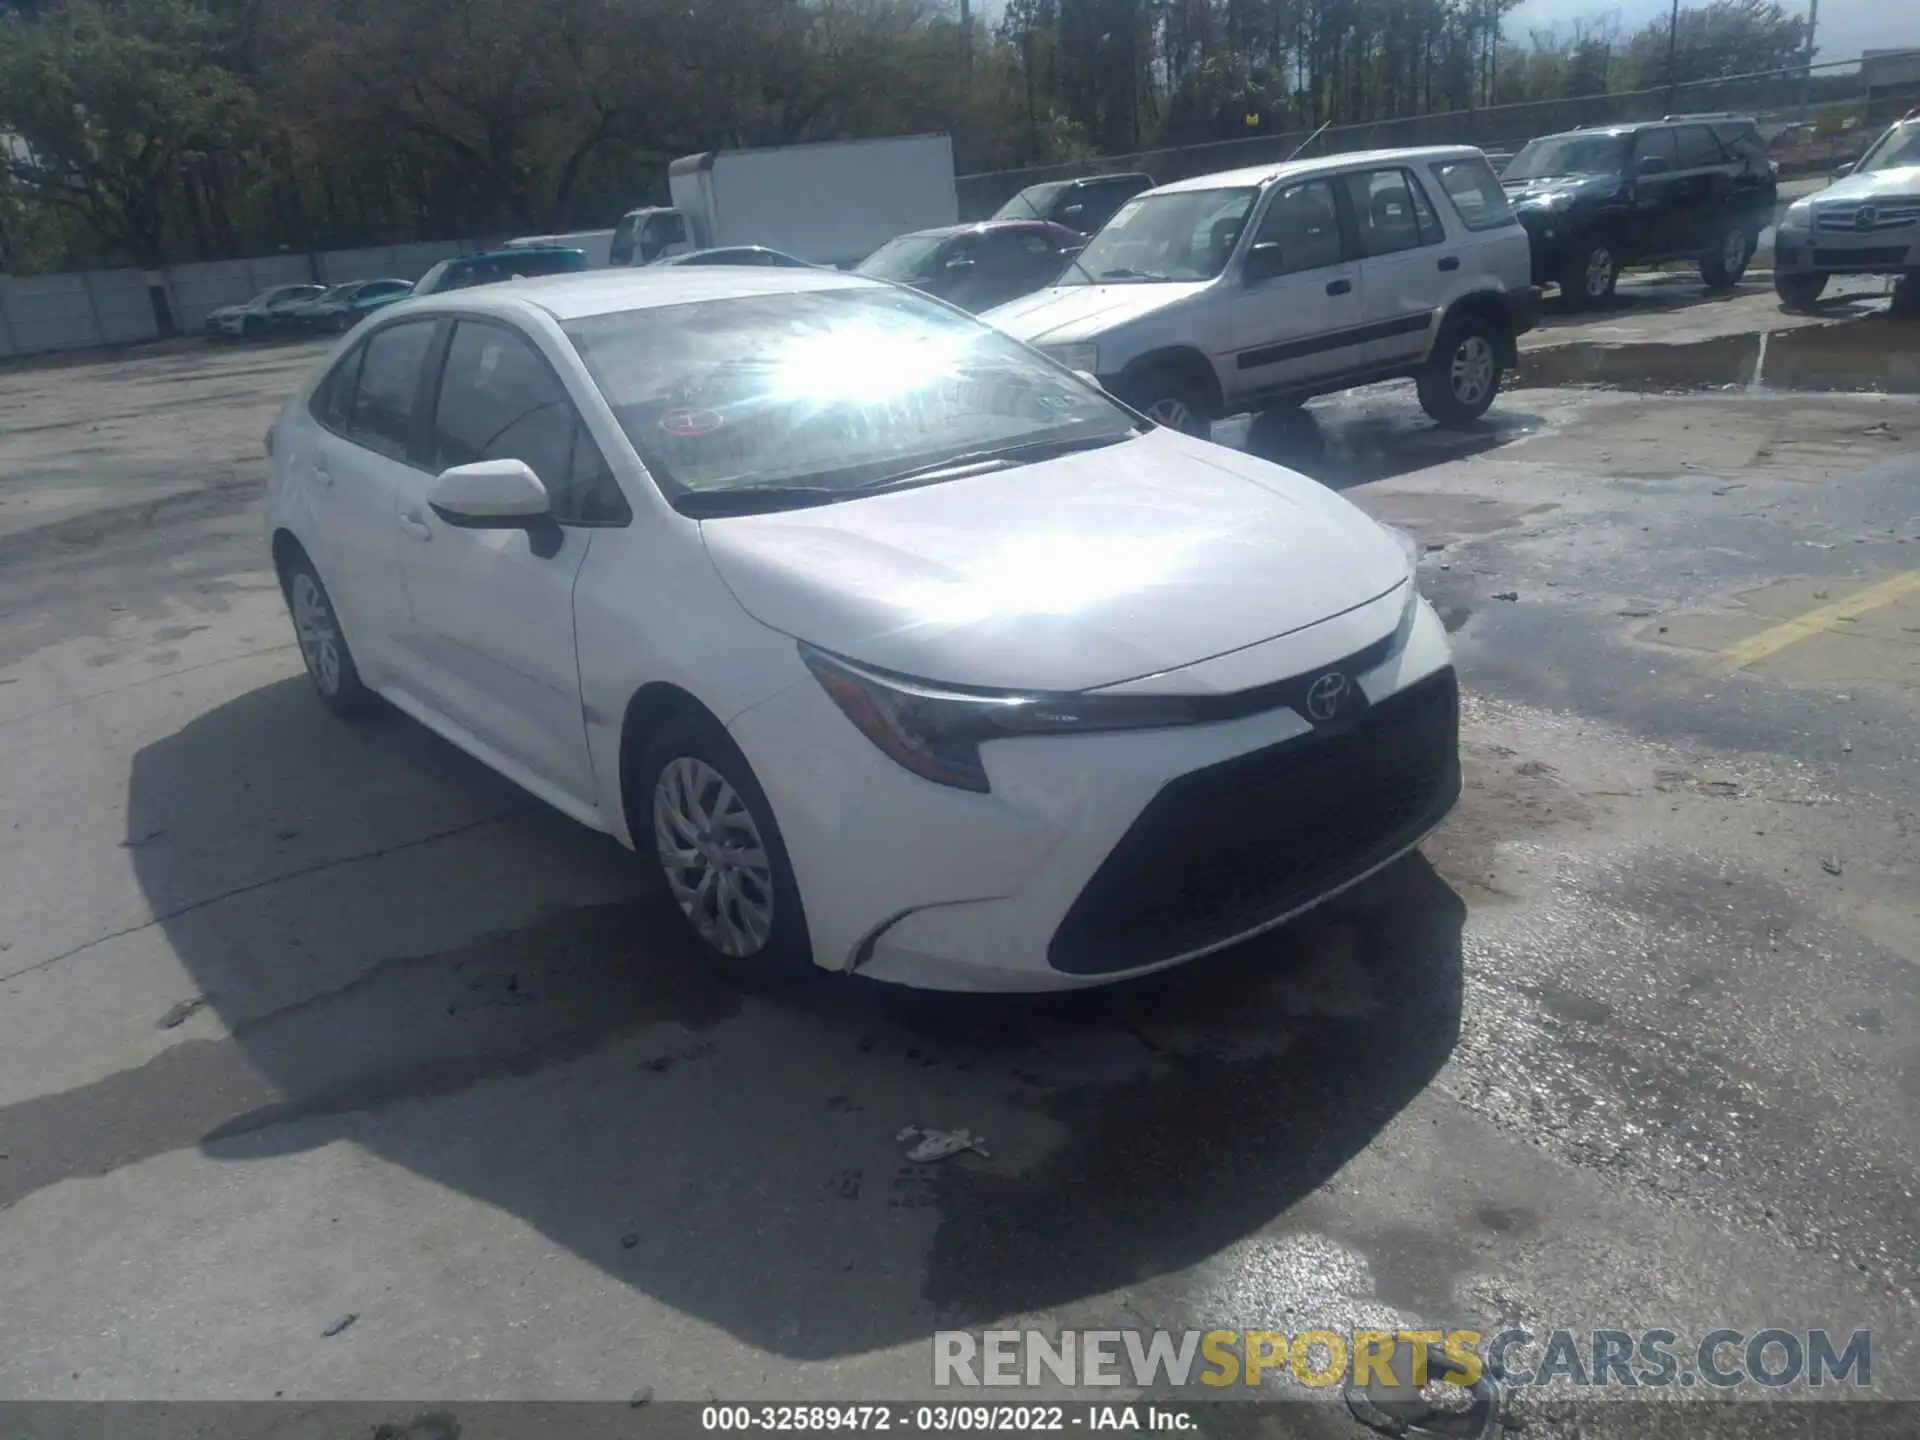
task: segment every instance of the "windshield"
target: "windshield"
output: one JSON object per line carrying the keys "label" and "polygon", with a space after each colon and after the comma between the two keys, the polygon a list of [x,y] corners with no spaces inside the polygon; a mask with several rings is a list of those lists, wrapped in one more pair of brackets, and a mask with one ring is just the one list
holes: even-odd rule
{"label": "windshield", "polygon": [[1046,218],[1047,207],[1072,181],[1039,183],[1021,190],[994,213],[991,219],[1009,219]]}
{"label": "windshield", "polygon": [[947,238],[940,235],[905,235],[885,243],[855,267],[855,273],[879,279],[894,281],[908,281],[919,276],[927,263]]}
{"label": "windshield", "polygon": [[1856,167],[1856,174],[1920,165],[1920,124],[1895,124],[1869,150]]}
{"label": "windshield", "polygon": [[1502,173],[1502,179],[1509,181],[1540,179],[1571,175],[1616,173],[1624,167],[1629,137],[1614,134],[1595,133],[1556,136],[1533,140],[1523,147]]}
{"label": "windshield", "polygon": [[1209,280],[1219,275],[1230,258],[1258,195],[1257,188],[1233,188],[1155,193],[1133,199],[1117,211],[1055,283],[1059,285]]}
{"label": "windshield", "polygon": [[825,501],[948,461],[981,464],[992,452],[1055,442],[1071,447],[1116,441],[1136,433],[1131,417],[1103,394],[1000,332],[908,292],[862,288],[729,298],[590,317],[569,324],[566,331],[634,447],[669,498],[689,512],[751,509],[760,491],[773,509],[783,487],[819,488]]}

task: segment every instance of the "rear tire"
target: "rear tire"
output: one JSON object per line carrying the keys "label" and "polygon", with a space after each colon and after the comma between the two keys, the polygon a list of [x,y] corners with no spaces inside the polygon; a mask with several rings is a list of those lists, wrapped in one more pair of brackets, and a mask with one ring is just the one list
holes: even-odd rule
{"label": "rear tire", "polygon": [[637,852],[650,854],[700,956],[734,982],[757,988],[816,976],[802,903],[786,848],[766,795],[741,752],[721,726],[707,717],[683,713],[666,720],[647,741],[629,778],[628,813]]}
{"label": "rear tire", "polygon": [[1122,398],[1135,409],[1157,423],[1201,439],[1209,439],[1213,417],[1210,399],[1200,385],[1178,370],[1156,366],[1144,370],[1124,384]]}
{"label": "rear tire", "polygon": [[1561,267],[1559,281],[1563,306],[1577,310],[1600,306],[1610,302],[1614,296],[1620,269],[1619,253],[1610,237],[1589,236],[1578,239],[1569,249]]}
{"label": "rear tire", "polygon": [[1794,311],[1810,310],[1815,307],[1830,278],[1825,272],[1812,272],[1789,274],[1776,270],[1774,280],[1776,292],[1784,308]]}
{"label": "rear tire", "polygon": [[1709,291],[1727,290],[1736,286],[1744,274],[1754,252],[1755,240],[1744,224],[1730,224],[1723,232],[1715,250],[1701,257],[1700,268],[1703,283]]}
{"label": "rear tire", "polygon": [[1501,354],[1503,338],[1491,323],[1476,315],[1462,315],[1451,321],[1442,333],[1416,382],[1420,405],[1431,418],[1443,426],[1458,427],[1471,424],[1484,415],[1498,392],[1502,373]]}
{"label": "rear tire", "polygon": [[321,701],[338,715],[349,717],[363,713],[371,706],[372,693],[364,686],[328,592],[305,554],[296,551],[288,560],[282,572],[283,590],[307,670]]}

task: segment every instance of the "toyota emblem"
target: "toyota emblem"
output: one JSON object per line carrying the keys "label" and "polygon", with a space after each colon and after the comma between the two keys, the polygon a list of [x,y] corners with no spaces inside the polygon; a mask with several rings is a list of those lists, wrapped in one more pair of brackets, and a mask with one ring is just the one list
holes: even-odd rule
{"label": "toyota emblem", "polygon": [[1351,682],[1345,674],[1338,672],[1328,672],[1317,678],[1308,689],[1306,696],[1306,707],[1309,719],[1317,723],[1325,723],[1337,717],[1345,705],[1351,688]]}
{"label": "toyota emblem", "polygon": [[1872,205],[1863,205],[1855,212],[1855,223],[1857,228],[1863,230],[1870,230],[1876,225],[1878,218],[1877,208]]}

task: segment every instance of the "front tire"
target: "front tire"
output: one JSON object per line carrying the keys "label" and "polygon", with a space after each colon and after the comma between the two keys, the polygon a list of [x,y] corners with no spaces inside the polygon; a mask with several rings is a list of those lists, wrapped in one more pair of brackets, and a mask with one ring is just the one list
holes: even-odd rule
{"label": "front tire", "polygon": [[667,890],[701,956],[736,982],[753,985],[791,982],[815,974],[803,908],[784,841],[765,794],[742,753],[716,721],[684,714],[667,720],[647,742],[632,775],[630,806],[636,847],[643,855],[651,850]]}
{"label": "front tire", "polygon": [[1563,263],[1559,279],[1563,306],[1577,310],[1596,307],[1610,302],[1614,296],[1620,269],[1620,256],[1609,238],[1589,236],[1581,239],[1571,246]]}
{"label": "front tire", "polygon": [[242,324],[242,338],[258,341],[266,336],[266,323],[262,317],[256,316],[247,316]]}
{"label": "front tire", "polygon": [[1151,366],[1125,384],[1123,398],[1135,409],[1160,425],[1203,439],[1211,437],[1212,405],[1202,386],[1179,370]]}
{"label": "front tire", "polygon": [[1743,224],[1730,224],[1723,233],[1715,250],[1703,256],[1700,263],[1702,282],[1710,292],[1735,288],[1745,272],[1754,252],[1754,238]]}
{"label": "front tire", "polygon": [[328,593],[305,554],[296,554],[287,562],[282,576],[283,590],[307,670],[321,701],[338,715],[351,716],[363,713],[371,704],[371,692],[365,688]]}
{"label": "front tire", "polygon": [[1829,275],[1823,272],[1789,274],[1776,270],[1774,280],[1776,292],[1784,308],[1793,311],[1810,310],[1816,305],[1829,280]]}
{"label": "front tire", "polygon": [[1454,319],[1443,332],[1416,381],[1419,401],[1424,411],[1440,425],[1454,427],[1468,425],[1482,417],[1498,393],[1502,370],[1501,359],[1502,337],[1492,324],[1479,316],[1465,315]]}
{"label": "front tire", "polygon": [[1896,282],[1892,294],[1889,313],[1896,318],[1907,319],[1920,319],[1920,269],[1908,269]]}

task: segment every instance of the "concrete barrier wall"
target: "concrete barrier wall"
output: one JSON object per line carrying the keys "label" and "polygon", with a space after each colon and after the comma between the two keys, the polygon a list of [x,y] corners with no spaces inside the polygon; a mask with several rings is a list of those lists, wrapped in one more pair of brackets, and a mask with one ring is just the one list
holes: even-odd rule
{"label": "concrete barrier wall", "polygon": [[[28,277],[0,277],[0,358],[148,341],[159,337],[145,272],[136,268]],[[241,303],[274,286],[297,283],[340,283],[357,279],[396,278],[415,280],[439,260],[476,248],[469,242],[445,241],[179,265],[159,272],[177,328],[183,335],[202,332],[208,312],[221,306]]]}

